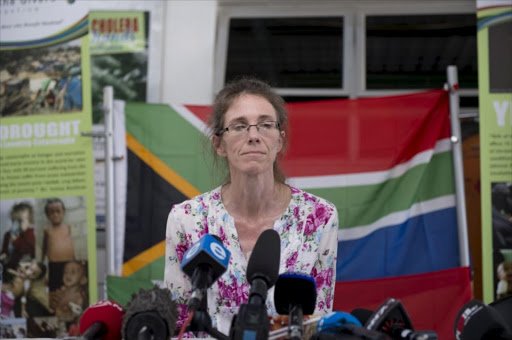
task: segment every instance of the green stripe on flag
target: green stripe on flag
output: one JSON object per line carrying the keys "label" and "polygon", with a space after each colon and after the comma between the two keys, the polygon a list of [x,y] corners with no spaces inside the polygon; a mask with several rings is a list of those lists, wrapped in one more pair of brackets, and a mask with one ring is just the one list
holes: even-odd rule
{"label": "green stripe on flag", "polygon": [[329,200],[337,206],[340,219],[340,229],[370,224],[385,216],[394,212],[406,210],[413,204],[454,193],[454,181],[451,151],[433,155],[430,163],[421,164],[412,168],[401,176],[376,185],[313,189],[307,189],[312,193]]}
{"label": "green stripe on flag", "polygon": [[212,166],[213,162],[210,150],[203,145],[205,140],[204,134],[186,120],[168,105],[139,103],[126,103],[126,129],[133,137],[153,154],[158,156],[160,160],[200,191],[204,192],[212,189],[220,184],[219,178],[215,178]]}

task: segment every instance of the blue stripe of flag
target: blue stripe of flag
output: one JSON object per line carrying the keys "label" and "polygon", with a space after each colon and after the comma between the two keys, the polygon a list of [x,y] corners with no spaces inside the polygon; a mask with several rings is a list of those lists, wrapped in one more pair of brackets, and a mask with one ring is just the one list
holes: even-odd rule
{"label": "blue stripe of flag", "polygon": [[456,210],[455,206],[430,213],[417,216],[408,220],[402,224],[386,227],[360,239],[339,242],[336,281],[344,281],[371,279],[416,274],[446,269],[460,266]]}

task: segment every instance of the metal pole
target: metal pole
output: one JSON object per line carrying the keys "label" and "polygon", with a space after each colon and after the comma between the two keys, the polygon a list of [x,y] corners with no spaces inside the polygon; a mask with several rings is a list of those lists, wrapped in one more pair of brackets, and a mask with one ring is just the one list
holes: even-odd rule
{"label": "metal pole", "polygon": [[465,194],[463,173],[462,150],[461,145],[462,141],[461,136],[459,116],[459,96],[458,92],[459,88],[457,70],[457,66],[448,66],[447,73],[449,96],[451,128],[451,140],[453,147],[453,157],[456,199],[456,205],[458,225],[459,251],[461,266],[469,266],[469,252],[468,239]]}
{"label": "metal pole", "polygon": [[114,153],[113,142],[113,125],[114,101],[113,86],[106,86],[103,90],[103,101],[105,117],[105,176],[106,198],[106,244],[107,266],[107,275],[116,275],[115,260],[115,249],[114,230],[115,226],[114,213],[114,170],[113,157]]}

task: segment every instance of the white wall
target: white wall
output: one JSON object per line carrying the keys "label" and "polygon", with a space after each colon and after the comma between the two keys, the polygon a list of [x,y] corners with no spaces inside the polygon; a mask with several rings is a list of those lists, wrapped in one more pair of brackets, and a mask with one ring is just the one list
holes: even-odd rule
{"label": "white wall", "polygon": [[211,104],[213,99],[213,73],[217,12],[217,1],[211,0],[198,1],[175,0],[165,2],[165,22],[162,49],[162,64],[161,71],[162,75],[161,98],[161,103],[186,104]]}

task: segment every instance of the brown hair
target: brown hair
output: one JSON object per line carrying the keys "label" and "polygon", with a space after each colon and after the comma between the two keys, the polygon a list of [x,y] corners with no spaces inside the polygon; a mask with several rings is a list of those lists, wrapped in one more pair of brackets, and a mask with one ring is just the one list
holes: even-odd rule
{"label": "brown hair", "polygon": [[11,208],[10,215],[12,221],[13,221],[17,219],[18,213],[24,210],[28,210],[29,214],[29,219],[30,223],[34,223],[34,221],[33,208],[31,204],[27,202],[21,202],[16,204]]}
{"label": "brown hair", "polygon": [[[210,129],[210,138],[214,135],[219,133],[224,127],[224,119],[227,111],[234,101],[242,95],[248,94],[258,96],[267,100],[273,107],[276,113],[276,117],[280,130],[285,132],[282,147],[275,160],[273,166],[274,179],[278,182],[284,183],[286,178],[279,166],[279,161],[284,155],[286,150],[289,125],[288,115],[283,98],[279,95],[266,83],[258,79],[244,76],[236,79],[226,85],[217,95],[215,99],[211,115],[209,117],[207,124]],[[218,165],[219,156],[216,154],[215,145],[212,149],[214,161],[214,165]],[[229,169],[226,167],[228,171],[226,181],[230,182]],[[219,144],[223,136],[219,135]]]}

